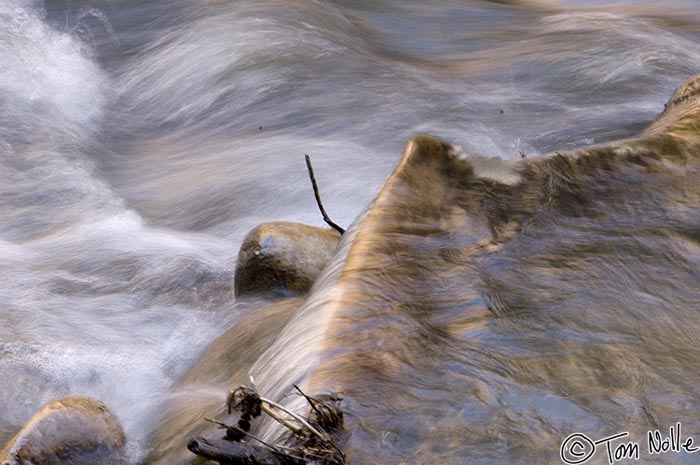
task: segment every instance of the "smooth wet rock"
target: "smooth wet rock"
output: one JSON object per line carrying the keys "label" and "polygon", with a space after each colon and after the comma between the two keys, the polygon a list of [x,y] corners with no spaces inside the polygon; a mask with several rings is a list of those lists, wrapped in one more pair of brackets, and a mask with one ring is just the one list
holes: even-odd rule
{"label": "smooth wet rock", "polygon": [[205,417],[231,423],[238,421],[230,419],[224,401],[229,390],[249,382],[249,375],[260,354],[272,345],[292,317],[303,298],[288,298],[266,303],[257,303],[232,327],[216,339],[183,378],[174,392],[163,406],[157,427],[152,438],[153,449],[144,462],[159,465],[182,465],[190,463],[195,457],[186,447],[189,440],[194,436],[216,436],[222,432],[217,425],[201,420]]}
{"label": "smooth wet rock", "polygon": [[240,249],[235,275],[235,296],[260,293],[274,293],[287,296],[302,294],[309,290],[322,270],[331,258],[340,239],[340,234],[334,230],[310,226],[298,223],[284,222],[273,222],[259,225],[248,234]]}
{"label": "smooth wet rock", "polygon": [[[417,463],[546,463],[561,445],[563,431],[590,428],[593,434],[607,435],[605,419],[620,417],[643,437],[651,418],[682,418],[698,395],[697,384],[687,378],[688,367],[695,367],[693,327],[686,324],[697,311],[690,303],[699,301],[697,288],[700,233],[698,174],[700,167],[700,87],[694,78],[679,90],[656,121],[636,137],[492,166],[435,138],[420,135],[409,142],[399,164],[365,213],[350,227],[335,275],[303,297],[286,324],[279,316],[251,322],[242,334],[252,335],[234,345],[232,335],[219,340],[189,382],[218,394],[219,409],[223,411],[221,390],[239,385],[244,373],[250,373],[267,397],[303,414],[304,399],[290,394],[295,384],[311,395],[330,391],[343,393],[348,438],[342,450],[353,465]],[[190,422],[175,426],[166,450],[181,450],[191,436],[200,436],[206,424],[189,411]],[[283,429],[262,418],[250,432],[275,445]],[[148,462],[160,465],[187,464],[164,455]],[[269,333],[264,344],[255,345],[256,325]],[[267,331],[266,324],[286,325],[283,330]],[[175,409],[166,420],[182,418],[182,410]],[[234,373],[238,377],[224,380],[219,371]],[[200,450],[210,444],[198,442],[192,445]],[[670,340],[680,349],[668,352]]]}
{"label": "smooth wet rock", "polygon": [[121,426],[116,418],[101,401],[85,397],[67,397],[52,401],[31,418],[23,428],[13,437],[0,454],[0,465],[22,465],[26,464],[41,465],[83,465],[114,464],[125,441],[125,437]]}

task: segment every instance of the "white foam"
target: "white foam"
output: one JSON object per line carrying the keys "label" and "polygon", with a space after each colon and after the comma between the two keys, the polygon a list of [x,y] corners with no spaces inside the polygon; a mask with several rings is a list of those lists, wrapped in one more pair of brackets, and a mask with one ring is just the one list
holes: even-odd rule
{"label": "white foam", "polygon": [[50,105],[72,121],[81,124],[88,124],[100,116],[107,89],[107,77],[90,55],[90,52],[81,41],[69,34],[52,29],[43,20],[42,10],[37,7],[37,2],[24,0],[3,0],[0,4],[0,56],[2,60],[0,67],[0,95],[7,94],[2,100],[11,99],[25,105],[41,103]]}

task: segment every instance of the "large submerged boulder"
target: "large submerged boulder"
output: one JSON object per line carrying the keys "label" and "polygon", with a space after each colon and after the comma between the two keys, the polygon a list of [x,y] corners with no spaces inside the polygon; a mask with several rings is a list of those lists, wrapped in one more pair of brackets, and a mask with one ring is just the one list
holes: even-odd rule
{"label": "large submerged boulder", "polygon": [[302,294],[308,291],[332,256],[340,238],[340,234],[332,229],[320,228],[298,223],[284,222],[273,222],[259,225],[247,235],[240,249],[235,274],[235,295],[239,296],[248,294],[271,293],[287,296]]}
{"label": "large submerged boulder", "polygon": [[192,434],[208,434],[217,429],[216,425],[202,420],[208,418],[224,421],[228,416],[223,404],[227,394],[231,388],[247,382],[252,369],[262,352],[271,346],[291,319],[302,300],[298,298],[287,298],[261,304],[245,315],[240,322],[225,332],[213,342],[195,365],[186,374],[165,406],[156,431],[152,440],[154,446],[145,463],[164,464],[180,464],[188,462],[193,456],[185,447]]}
{"label": "large submerged boulder", "polygon": [[[187,379],[221,400],[215,418],[234,425],[223,403],[226,393],[252,373],[259,393],[295,412],[309,411],[307,400],[293,394],[295,384],[311,395],[333,391],[342,394],[347,437],[342,450],[352,465],[419,463],[462,464],[469,461],[486,465],[548,463],[558,459],[560,446],[566,435],[581,431],[595,440],[620,430],[642,440],[647,432],[683,421],[684,432],[700,430],[700,420],[687,410],[700,395],[700,387],[689,373],[700,371],[698,311],[700,268],[700,105],[698,77],[678,90],[658,119],[637,137],[513,162],[485,163],[449,144],[426,135],[409,141],[401,160],[366,212],[348,230],[330,265],[309,294],[289,304],[268,321],[253,313],[246,331],[264,330],[264,343],[248,350],[220,339]],[[153,464],[170,465],[191,461],[184,448],[194,434],[223,435],[190,414],[190,420],[166,445],[175,455],[154,456]],[[268,419],[254,423],[251,433],[268,444],[283,444],[288,431]],[[229,377],[205,367],[235,367],[239,358],[245,367]],[[678,463],[676,454],[654,457],[658,465]],[[178,418],[178,405],[173,405],[166,418]],[[158,430],[175,430],[165,421]],[[254,452],[246,463],[256,463]]]}
{"label": "large submerged boulder", "polygon": [[52,401],[35,414],[7,445],[0,455],[0,464],[5,465],[113,465],[119,459],[120,451],[125,441],[123,430],[117,419],[101,401],[85,397],[67,397]]}

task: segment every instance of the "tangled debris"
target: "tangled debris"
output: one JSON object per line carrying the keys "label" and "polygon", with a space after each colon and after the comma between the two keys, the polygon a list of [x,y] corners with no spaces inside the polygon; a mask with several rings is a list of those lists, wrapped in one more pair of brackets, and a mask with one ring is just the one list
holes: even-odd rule
{"label": "tangled debris", "polygon": [[[208,419],[227,431],[222,439],[209,440],[199,437],[193,438],[188,445],[189,450],[199,456],[225,464],[240,465],[347,465],[345,457],[338,445],[343,425],[343,413],[340,407],[340,398],[332,394],[321,398],[315,398],[305,394],[295,385],[298,394],[304,397],[310,407],[310,415],[305,418],[268,399],[261,397],[252,379],[250,386],[241,386],[229,394],[227,401],[229,413],[236,411],[240,412],[239,420],[234,426]],[[271,445],[249,433],[253,420],[265,413],[289,430],[289,436],[283,445]]]}

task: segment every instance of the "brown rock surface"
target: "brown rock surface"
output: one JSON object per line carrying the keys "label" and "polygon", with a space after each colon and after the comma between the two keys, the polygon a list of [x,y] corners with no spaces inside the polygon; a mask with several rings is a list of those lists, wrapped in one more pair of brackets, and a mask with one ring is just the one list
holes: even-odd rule
{"label": "brown rock surface", "polygon": [[334,230],[287,222],[273,222],[259,225],[249,233],[243,243],[239,252],[235,275],[235,296],[259,293],[275,293],[287,296],[302,294],[308,291],[332,256],[341,236]]}

